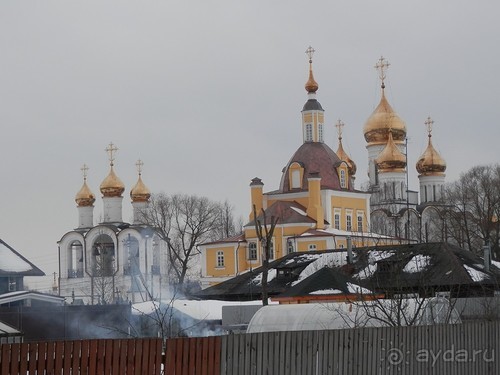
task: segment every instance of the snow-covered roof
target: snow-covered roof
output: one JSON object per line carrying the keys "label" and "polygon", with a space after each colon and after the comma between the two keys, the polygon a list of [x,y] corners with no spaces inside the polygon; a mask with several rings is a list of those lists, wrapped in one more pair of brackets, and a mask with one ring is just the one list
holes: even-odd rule
{"label": "snow-covered roof", "polygon": [[[135,315],[150,314],[154,312],[160,305],[164,308],[168,308],[171,306],[177,311],[190,317],[196,320],[222,320],[222,306],[262,305],[262,301],[232,301],[210,300],[199,300],[177,299],[171,300],[164,300],[160,303],[151,301],[136,304],[132,305],[132,313]],[[269,301],[269,303],[275,303],[270,301]]]}
{"label": "snow-covered roof", "polygon": [[0,275],[11,275],[34,276],[44,276],[45,274],[37,267],[2,240],[0,238]]}
{"label": "snow-covered roof", "polygon": [[35,300],[53,303],[56,304],[63,305],[65,298],[63,297],[50,294],[43,293],[31,291],[17,291],[15,292],[11,292],[0,295],[0,305],[6,304],[23,300]]}

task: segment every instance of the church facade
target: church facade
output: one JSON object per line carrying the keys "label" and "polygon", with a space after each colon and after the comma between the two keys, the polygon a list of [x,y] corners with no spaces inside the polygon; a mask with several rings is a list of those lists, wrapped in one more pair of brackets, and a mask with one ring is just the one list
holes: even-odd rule
{"label": "church facade", "polygon": [[118,149],[111,143],[106,150],[109,154],[110,171],[100,186],[103,202],[103,221],[95,226],[94,221],[94,207],[95,197],[87,183],[87,166],[83,166],[83,185],[75,197],[78,213],[78,227],[64,234],[59,242],[59,294],[67,298],[68,303],[103,304],[124,301],[141,302],[161,297],[161,291],[167,281],[167,246],[156,234],[153,228],[141,223],[141,211],[147,207],[151,193],[143,182],[141,175],[143,163],[139,160],[136,164],[138,168],[138,180],[130,192],[131,202],[133,209],[133,223],[123,222],[122,215],[122,203],[125,186],[116,174],[114,168],[114,154]]}
{"label": "church facade", "polygon": [[[248,223],[244,227],[241,235],[201,245],[202,263],[202,287],[206,287],[262,265],[263,245],[259,239],[254,219],[269,227],[272,219],[276,220],[270,248],[269,260],[278,259],[290,253],[339,248],[399,243],[399,239],[389,233],[377,232],[373,230],[371,217],[374,205],[378,208],[379,201],[374,196],[374,188],[367,192],[357,190],[354,185],[356,170],[356,165],[344,150],[342,142],[342,122],[338,121],[338,147],[336,153],[326,144],[323,136],[325,123],[324,111],[316,96],[318,85],[313,76],[312,63],[313,48],[309,47],[309,77],[305,85],[308,97],[301,112],[303,142],[283,169],[279,189],[265,192],[263,182],[257,177],[250,182],[251,205]],[[370,161],[383,183],[389,183],[394,178],[400,182],[399,172],[405,176],[406,166],[400,163],[400,155],[390,153],[398,149],[406,134],[404,124],[401,120],[403,130],[396,139],[397,146],[388,129],[385,113],[380,114],[375,110],[375,120],[369,118],[370,129],[383,133],[369,150]],[[381,122],[387,131],[381,131],[377,128]],[[405,190],[407,185],[398,185],[399,192]],[[405,195],[399,198],[406,203]],[[376,162],[386,163],[377,167]]]}

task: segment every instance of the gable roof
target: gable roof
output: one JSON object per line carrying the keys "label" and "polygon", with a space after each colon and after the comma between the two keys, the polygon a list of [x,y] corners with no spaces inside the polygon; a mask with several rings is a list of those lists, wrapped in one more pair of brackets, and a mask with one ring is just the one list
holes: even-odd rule
{"label": "gable roof", "polygon": [[[265,210],[266,218],[270,222],[272,216],[278,219],[278,224],[313,224],[317,222],[314,219],[308,216],[306,212],[307,210],[304,206],[294,201],[276,201],[270,206]],[[263,221],[263,214],[258,212],[257,220]],[[254,226],[254,220],[252,220],[244,226]]]}
{"label": "gable roof", "polygon": [[2,240],[0,238],[0,277],[19,276],[45,276],[45,273],[23,256]]}

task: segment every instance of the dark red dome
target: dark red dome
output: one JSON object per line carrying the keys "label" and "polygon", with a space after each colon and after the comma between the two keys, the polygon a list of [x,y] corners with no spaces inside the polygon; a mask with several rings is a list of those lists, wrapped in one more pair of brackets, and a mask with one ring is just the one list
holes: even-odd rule
{"label": "dark red dome", "polygon": [[[308,184],[308,176],[312,173],[317,173],[321,179],[321,188],[340,190],[340,181],[336,168],[341,164],[341,160],[331,148],[324,143],[318,142],[306,142],[300,146],[287,164],[283,171],[279,190],[282,194],[294,191],[307,190]],[[291,189],[290,184],[289,167],[295,162],[299,164],[304,168],[302,183],[302,189]],[[351,184],[348,184],[349,190],[353,190]]]}

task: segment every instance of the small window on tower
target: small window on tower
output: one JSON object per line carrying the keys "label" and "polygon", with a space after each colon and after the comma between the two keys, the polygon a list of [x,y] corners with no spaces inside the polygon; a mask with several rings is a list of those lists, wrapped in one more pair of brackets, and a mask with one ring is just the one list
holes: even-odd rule
{"label": "small window on tower", "polygon": [[318,137],[320,142],[323,142],[323,124],[320,123],[318,126]]}
{"label": "small window on tower", "polygon": [[346,180],[346,171],[344,169],[340,169],[340,182],[341,188],[345,188],[347,187]]}
{"label": "small window on tower", "polygon": [[313,140],[312,124],[306,124],[306,141],[310,141],[309,142]]}

